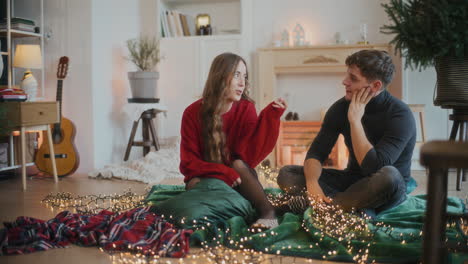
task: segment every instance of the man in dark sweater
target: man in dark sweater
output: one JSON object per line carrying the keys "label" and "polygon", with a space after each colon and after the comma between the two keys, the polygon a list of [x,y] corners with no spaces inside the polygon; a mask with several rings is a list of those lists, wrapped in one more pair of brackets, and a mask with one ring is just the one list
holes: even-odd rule
{"label": "man in dark sweater", "polygon": [[[354,209],[363,209],[371,215],[398,205],[406,199],[406,185],[411,178],[410,173],[411,161],[416,137],[415,122],[412,112],[406,104],[393,96],[385,89],[391,81],[395,70],[390,56],[385,51],[369,50],[362,50],[351,55],[346,59],[347,71],[343,84],[346,91],[346,95],[334,103],[329,109],[326,114],[320,131],[309,149],[303,166],[289,165],[281,169],[277,180],[280,188],[291,194],[298,194],[306,190],[309,196],[321,199],[328,203],[332,197],[333,203],[340,205],[347,210]],[[346,145],[349,151],[349,161],[346,170],[325,169],[321,166],[327,158],[336,142],[340,133],[344,136]]]}

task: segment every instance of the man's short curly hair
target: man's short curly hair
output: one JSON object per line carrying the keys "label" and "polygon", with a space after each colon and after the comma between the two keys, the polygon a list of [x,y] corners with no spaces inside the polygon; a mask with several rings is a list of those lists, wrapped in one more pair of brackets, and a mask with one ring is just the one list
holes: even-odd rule
{"label": "man's short curly hair", "polygon": [[392,80],[395,69],[395,67],[390,56],[387,52],[379,50],[361,50],[347,57],[345,62],[348,67],[354,65],[355,65],[360,69],[361,73],[367,80],[371,81],[380,80],[383,84],[383,88],[386,88],[387,86]]}

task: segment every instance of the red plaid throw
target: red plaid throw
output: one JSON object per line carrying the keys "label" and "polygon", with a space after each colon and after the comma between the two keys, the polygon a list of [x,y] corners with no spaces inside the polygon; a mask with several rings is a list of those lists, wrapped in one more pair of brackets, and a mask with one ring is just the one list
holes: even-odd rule
{"label": "red plaid throw", "polygon": [[189,252],[189,238],[192,231],[183,229],[175,229],[173,225],[155,214],[149,211],[149,207],[133,209],[119,214],[104,210],[95,215],[80,215],[65,211],[61,212],[53,219],[45,221],[29,217],[19,217],[13,222],[4,224],[6,228],[0,230],[0,255],[21,254],[63,247],[71,243],[84,246],[99,246],[106,250],[129,251],[137,251],[146,255],[158,255],[162,257],[183,257]]}

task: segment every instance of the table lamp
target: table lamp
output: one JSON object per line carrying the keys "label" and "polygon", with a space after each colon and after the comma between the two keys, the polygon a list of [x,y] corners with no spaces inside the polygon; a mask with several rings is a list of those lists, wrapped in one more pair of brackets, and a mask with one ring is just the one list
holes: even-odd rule
{"label": "table lamp", "polygon": [[32,74],[31,69],[40,69],[43,67],[42,62],[41,50],[39,45],[34,45],[18,44],[16,48],[13,65],[15,67],[25,68],[26,70],[24,73],[21,84],[21,87],[28,96],[28,101],[36,101],[38,83]]}
{"label": "table lamp", "polygon": [[196,23],[197,33],[200,35],[209,35],[211,34],[206,34],[206,32],[204,32],[204,28],[205,28],[211,24],[211,20],[209,15],[207,14],[198,14],[196,18]]}

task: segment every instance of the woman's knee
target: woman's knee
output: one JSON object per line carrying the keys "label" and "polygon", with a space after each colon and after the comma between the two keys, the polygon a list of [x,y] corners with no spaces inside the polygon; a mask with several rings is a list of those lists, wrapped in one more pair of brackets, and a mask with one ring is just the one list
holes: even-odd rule
{"label": "woman's knee", "polygon": [[245,162],[239,159],[232,161],[232,168],[237,171],[239,172],[240,171],[246,169],[248,169],[248,166],[244,163]]}
{"label": "woman's knee", "polygon": [[234,170],[238,173],[242,180],[245,180],[249,178],[253,178],[258,180],[258,176],[256,172],[253,168],[250,168],[248,164],[243,161],[243,160],[238,159],[233,161],[232,165],[231,165]]}

